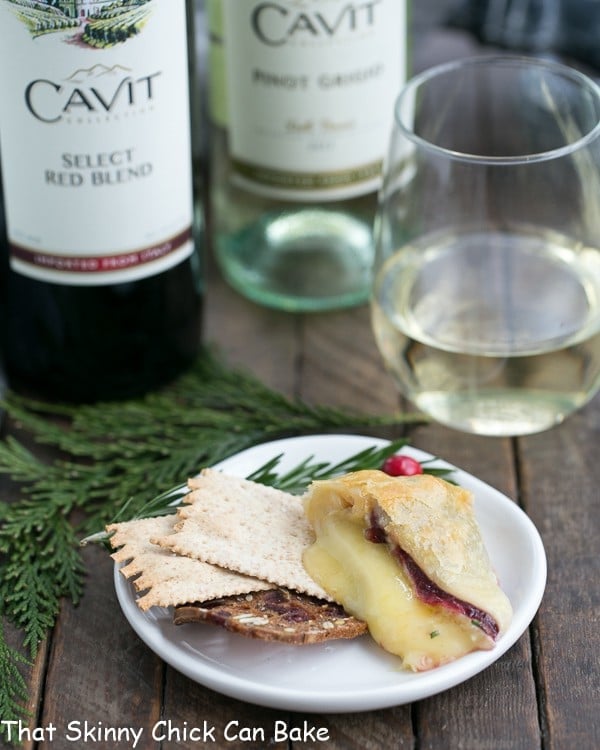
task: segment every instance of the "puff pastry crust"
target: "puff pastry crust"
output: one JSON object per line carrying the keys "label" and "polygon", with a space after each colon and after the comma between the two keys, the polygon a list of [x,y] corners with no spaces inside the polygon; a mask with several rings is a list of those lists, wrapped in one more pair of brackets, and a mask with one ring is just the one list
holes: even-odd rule
{"label": "puff pastry crust", "polygon": [[449,612],[468,627],[485,618],[484,638],[474,639],[474,648],[491,648],[495,640],[507,629],[512,617],[510,601],[501,589],[489,559],[473,509],[473,496],[469,491],[428,474],[405,477],[392,477],[380,471],[364,470],[333,479],[313,482],[305,498],[305,512],[318,537],[327,519],[344,518],[362,526],[364,536],[371,541],[385,542],[393,558],[404,570],[415,597],[425,601],[434,609],[439,608],[447,618]]}

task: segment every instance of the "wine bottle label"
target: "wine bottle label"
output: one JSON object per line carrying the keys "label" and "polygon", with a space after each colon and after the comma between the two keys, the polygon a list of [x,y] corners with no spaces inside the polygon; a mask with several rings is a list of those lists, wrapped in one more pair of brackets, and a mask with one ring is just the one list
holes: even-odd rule
{"label": "wine bottle label", "polygon": [[185,0],[83,0],[0,0],[0,99],[2,106],[0,129],[0,151],[11,266],[16,272],[45,281],[78,285],[119,283],[151,276],[178,264],[192,253],[192,170]]}
{"label": "wine bottle label", "polygon": [[227,110],[231,161],[235,181],[250,190],[272,197],[314,201],[343,199],[373,191],[380,185],[382,162],[392,127],[394,99],[406,77],[406,0],[268,0],[223,0],[223,35],[227,89]]}

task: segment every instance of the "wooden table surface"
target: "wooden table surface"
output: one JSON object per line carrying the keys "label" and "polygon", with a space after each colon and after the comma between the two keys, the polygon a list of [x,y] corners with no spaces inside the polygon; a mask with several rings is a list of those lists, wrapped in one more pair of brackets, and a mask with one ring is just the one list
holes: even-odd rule
{"label": "wooden table surface", "polygon": [[[67,740],[64,730],[71,721],[87,721],[90,726],[126,726],[145,729],[137,748],[279,748],[322,747],[328,750],[385,750],[389,748],[491,750],[594,750],[600,747],[600,546],[600,454],[600,397],[561,426],[539,435],[516,439],[479,438],[431,424],[382,433],[383,438],[406,433],[412,445],[442,457],[502,491],[523,508],[541,532],[548,559],[548,581],[541,607],[530,628],[505,655],[483,672],[455,688],[416,703],[373,712],[332,715],[305,715],[266,709],[225,697],[193,682],[166,665],[134,634],[120,610],[113,588],[113,564],[104,550],[91,545],[83,551],[88,573],[85,595],[77,609],[65,602],[55,628],[30,671],[32,726],[60,728],[52,742],[24,742],[24,748],[126,748],[132,743],[87,743]],[[246,367],[270,386],[310,402],[346,406],[377,413],[398,409],[399,398],[374,346],[367,307],[323,315],[297,316],[269,311],[244,300],[227,288],[212,270],[206,297],[205,339],[217,342],[228,362]],[[476,45],[465,33],[424,26],[418,29],[414,50],[416,67],[469,53]],[[157,742],[150,737],[150,728],[159,720],[169,720],[177,727],[213,726],[215,741]],[[326,732],[327,739],[319,742],[270,742],[275,721],[284,721],[288,727],[310,725]],[[223,731],[234,720],[243,731],[237,740],[224,738]],[[253,729],[263,727],[266,740],[249,741]],[[12,642],[19,643],[18,633],[11,633]]]}

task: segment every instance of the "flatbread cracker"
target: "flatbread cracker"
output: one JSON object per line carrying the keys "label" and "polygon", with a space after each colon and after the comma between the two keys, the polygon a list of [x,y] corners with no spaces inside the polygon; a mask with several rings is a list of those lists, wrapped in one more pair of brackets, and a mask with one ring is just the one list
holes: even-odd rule
{"label": "flatbread cracker", "polygon": [[136,590],[141,593],[137,600],[138,606],[144,611],[153,606],[169,607],[196,601],[205,601],[220,597],[253,592],[273,588],[271,584],[188,557],[175,556],[167,549],[152,544],[149,539],[156,536],[165,537],[173,532],[176,515],[143,519],[109,525],[106,530],[112,534],[110,542],[115,551],[111,556],[118,563],[128,562],[119,570],[128,579],[132,579]]}
{"label": "flatbread cracker", "polygon": [[290,589],[331,601],[331,597],[307,574],[302,562],[303,551],[314,542],[314,532],[305,516],[301,498],[245,479],[226,475],[213,469],[206,469],[189,484],[193,488],[177,511],[178,519],[174,534],[153,536],[152,541],[177,554],[200,560]]}
{"label": "flatbread cracker", "polygon": [[207,602],[179,606],[175,608],[173,620],[176,625],[195,623],[209,623],[222,627],[231,632],[265,641],[273,641],[295,645],[313,644],[334,639],[354,639],[367,631],[366,624],[346,613],[340,605],[281,588],[271,590],[217,599]]}

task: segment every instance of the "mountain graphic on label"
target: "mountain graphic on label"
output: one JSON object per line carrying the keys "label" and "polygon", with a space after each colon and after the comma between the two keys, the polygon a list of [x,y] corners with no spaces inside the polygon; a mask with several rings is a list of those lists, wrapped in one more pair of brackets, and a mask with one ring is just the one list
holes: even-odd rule
{"label": "mountain graphic on label", "polygon": [[152,0],[121,0],[117,3],[112,0],[34,0],[0,0],[12,7],[17,17],[27,28],[34,39],[53,34],[59,33],[63,35],[62,41],[72,44],[99,49],[109,48],[127,41],[141,32],[151,13]]}
{"label": "mountain graphic on label", "polygon": [[127,74],[131,72],[130,68],[117,64],[109,67],[102,64],[96,64],[89,68],[82,68],[75,71],[64,80],[76,83],[83,83],[92,79],[112,77],[119,76],[123,73]]}

